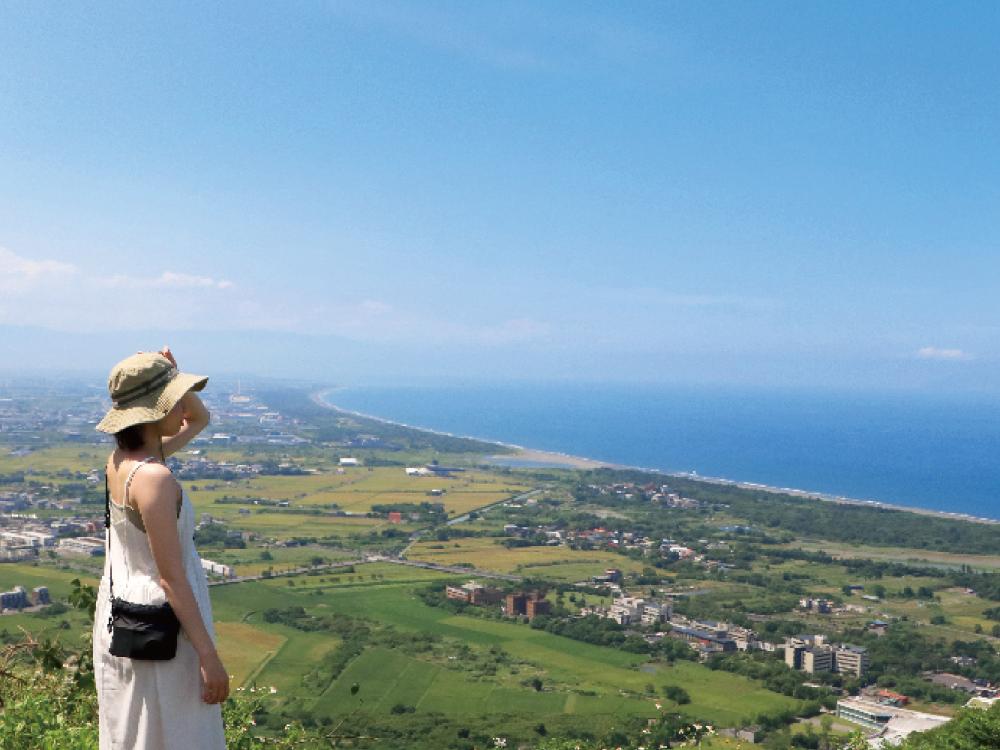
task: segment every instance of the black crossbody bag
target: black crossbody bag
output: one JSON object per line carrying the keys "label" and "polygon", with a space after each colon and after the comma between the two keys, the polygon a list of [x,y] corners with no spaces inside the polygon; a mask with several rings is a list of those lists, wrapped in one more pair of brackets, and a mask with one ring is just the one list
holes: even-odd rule
{"label": "black crossbody bag", "polygon": [[112,636],[109,651],[113,656],[144,660],[169,660],[175,657],[180,623],[169,603],[155,604],[142,604],[130,602],[115,596],[113,590],[113,566],[110,554],[110,540],[112,535],[108,479],[106,473],[106,503],[105,524],[107,531],[107,547],[111,612],[108,622],[108,629]]}

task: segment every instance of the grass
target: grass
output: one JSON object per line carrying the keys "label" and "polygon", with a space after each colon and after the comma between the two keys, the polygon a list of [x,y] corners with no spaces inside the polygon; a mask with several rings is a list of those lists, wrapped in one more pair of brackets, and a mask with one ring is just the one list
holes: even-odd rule
{"label": "grass", "polygon": [[33,588],[39,586],[47,586],[53,601],[66,598],[72,589],[70,582],[76,578],[80,578],[82,582],[92,585],[96,588],[99,582],[97,578],[74,570],[62,570],[54,560],[51,564],[9,563],[0,564],[0,590],[7,591],[18,585],[22,586],[30,593]]}
{"label": "grass", "polygon": [[[243,617],[239,610],[253,612],[246,620],[257,626],[260,609],[298,604],[317,612],[329,611],[370,618],[407,631],[428,632],[478,646],[499,646],[517,659],[532,663],[544,674],[545,692],[540,696],[509,680],[470,681],[465,674],[394,652],[361,654],[321,696],[316,711],[342,712],[356,705],[349,700],[349,688],[355,681],[361,685],[357,700],[365,699],[368,709],[403,703],[419,710],[466,711],[499,711],[553,713],[653,715],[652,697],[644,697],[646,684],[652,683],[660,690],[667,685],[681,685],[690,693],[693,703],[676,708],[692,716],[730,724],[770,708],[796,706],[797,702],[768,691],[740,676],[710,670],[696,663],[652,664],[639,671],[647,657],[614,649],[585,644],[511,622],[456,615],[426,605],[415,596],[410,582],[368,580],[367,585],[330,585],[317,596],[310,577],[299,577],[294,588],[276,580],[251,583],[219,589],[219,617]],[[266,682],[265,676],[297,665],[282,655],[294,647],[289,641],[267,665],[258,682]],[[303,633],[279,626],[265,627],[290,639],[321,634]],[[362,582],[369,574],[364,566],[357,566]]]}
{"label": "grass", "polygon": [[945,565],[951,567],[959,567],[963,565],[969,565],[978,570],[1000,570],[1000,555],[984,555],[942,552],[915,548],[889,548],[820,540],[798,540],[782,546],[789,548],[799,548],[809,551],[822,551],[836,558],[854,558],[880,560],[929,565]]}
{"label": "grass", "polygon": [[231,622],[217,622],[215,626],[218,647],[221,658],[232,678],[231,685],[235,687],[243,685],[247,678],[265,662],[275,655],[288,639],[282,636],[245,623]]}
{"label": "grass", "polygon": [[[493,682],[469,679],[460,672],[418,660],[393,650],[376,647],[364,651],[318,699],[313,709],[317,715],[341,715],[346,712],[362,708],[377,713],[388,713],[393,705],[400,704],[413,707],[421,711],[433,711],[452,716],[467,716],[491,713],[530,713],[539,715],[562,713],[567,695],[558,693],[537,693],[529,688],[502,687]],[[356,684],[359,690],[352,695],[351,690]],[[646,708],[640,704],[634,708]]]}
{"label": "grass", "polygon": [[248,576],[257,575],[271,567],[276,572],[293,567],[308,566],[314,557],[321,557],[333,562],[354,557],[346,551],[308,546],[310,547],[271,547],[266,550],[271,556],[271,560],[261,560],[261,555],[265,550],[260,547],[249,547],[245,549],[231,549],[203,548],[199,550],[203,557],[235,568],[237,575]]}
{"label": "grass", "polygon": [[285,641],[272,658],[265,662],[262,669],[252,677],[256,684],[276,687],[280,695],[291,693],[300,687],[302,678],[320,659],[339,645],[339,640],[320,633],[307,633],[283,626],[268,626],[269,630],[285,637]]}
{"label": "grass", "polygon": [[[220,508],[230,509],[235,515],[237,505],[219,505],[214,501],[225,497],[234,498],[288,500],[295,508],[335,504],[345,511],[356,513],[367,513],[377,504],[441,502],[450,515],[459,515],[482,506],[492,504],[529,489],[528,485],[482,471],[469,471],[452,478],[407,476],[401,467],[377,467],[370,470],[365,468],[349,468],[344,474],[328,473],[292,476],[260,476],[250,479],[229,481],[207,480],[189,482],[191,494],[199,510],[221,514]],[[444,494],[435,497],[428,494],[433,489],[444,489]]]}
{"label": "grass", "polygon": [[[525,575],[537,575],[560,580],[580,580],[596,574],[603,573],[606,568],[615,567],[624,570],[642,570],[642,564],[629,558],[601,550],[574,550],[563,546],[527,547],[506,548],[502,543],[503,539],[492,537],[469,537],[442,542],[422,541],[413,545],[407,555],[411,559],[447,565],[470,563],[479,569],[508,573],[521,573]],[[565,570],[559,569],[564,563],[569,565]]]}

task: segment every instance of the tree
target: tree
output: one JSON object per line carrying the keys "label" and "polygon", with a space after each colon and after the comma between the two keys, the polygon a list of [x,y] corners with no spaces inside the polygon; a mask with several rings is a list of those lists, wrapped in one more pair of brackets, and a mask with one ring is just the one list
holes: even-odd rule
{"label": "tree", "polygon": [[667,685],[664,690],[664,696],[669,699],[680,705],[690,704],[691,700],[689,695],[685,689],[679,686],[673,685]]}

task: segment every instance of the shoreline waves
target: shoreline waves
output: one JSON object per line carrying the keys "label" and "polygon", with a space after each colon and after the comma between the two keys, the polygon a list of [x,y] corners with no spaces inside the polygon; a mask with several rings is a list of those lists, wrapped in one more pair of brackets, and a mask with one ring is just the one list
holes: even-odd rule
{"label": "shoreline waves", "polygon": [[671,477],[702,481],[707,483],[793,496],[820,501],[905,512],[934,517],[991,525],[1000,525],[1000,519],[972,515],[967,513],[944,511],[867,499],[854,498],[833,494],[796,488],[778,487],[759,483],[702,475],[692,472],[671,472],[660,469],[608,462],[559,452],[531,448],[511,443],[467,435],[462,435],[406,423],[341,407],[327,400],[328,395],[340,389],[331,388],[309,394],[311,400],[321,407],[383,423],[443,436],[470,439],[514,450],[515,454],[511,456],[483,456],[487,459],[498,459],[496,465],[505,465],[504,458],[509,462],[523,462],[524,468],[541,467],[586,469],[606,468],[641,471]]}

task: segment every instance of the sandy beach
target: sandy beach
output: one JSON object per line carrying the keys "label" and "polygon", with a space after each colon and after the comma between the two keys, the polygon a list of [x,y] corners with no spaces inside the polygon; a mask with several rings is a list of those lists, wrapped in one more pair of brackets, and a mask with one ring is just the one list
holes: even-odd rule
{"label": "sandy beach", "polygon": [[622,465],[574,455],[537,449],[465,435],[460,435],[407,424],[342,408],[326,400],[326,396],[337,389],[331,389],[311,394],[310,398],[318,405],[344,413],[429,433],[471,439],[500,446],[511,452],[496,456],[483,456],[487,460],[494,460],[497,465],[523,464],[525,468],[537,466],[579,469],[583,470],[605,468],[642,471],[660,475],[771,493],[789,495],[813,500],[914,513],[920,515],[994,525],[1000,525],[1000,520],[960,513],[906,506],[878,501],[853,498],[794,488],[782,488],[756,483],[688,473],[669,472],[645,467]]}

